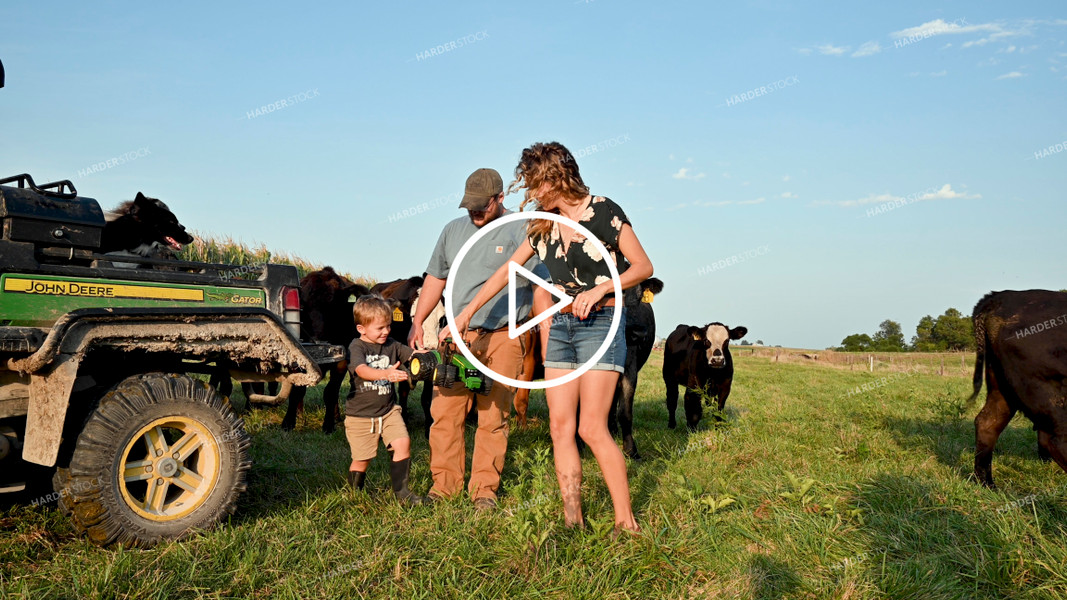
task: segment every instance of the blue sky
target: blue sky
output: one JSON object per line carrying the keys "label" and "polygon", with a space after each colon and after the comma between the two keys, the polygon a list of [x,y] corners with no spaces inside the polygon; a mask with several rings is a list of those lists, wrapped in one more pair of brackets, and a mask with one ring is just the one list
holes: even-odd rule
{"label": "blue sky", "polygon": [[[188,227],[282,250],[382,280],[422,273],[443,224],[463,213],[456,208],[466,175],[478,167],[494,167],[509,181],[522,148],[536,141],[561,141],[577,154],[585,182],[626,209],[666,288],[655,302],[660,337],[680,323],[746,325],[749,340],[816,349],[836,344],[852,332],[874,332],[883,318],[900,321],[909,339],[920,317],[955,307],[966,313],[989,290],[1067,287],[1063,200],[1067,167],[1067,100],[1067,8],[1061,3],[821,3],[757,2],[719,8],[700,3],[561,0],[537,3],[258,3],[224,7],[215,3],[7,2],[0,6],[0,58],[7,69],[7,86],[0,91],[0,166],[4,175],[29,172],[39,181],[68,178],[107,209],[139,192],[166,200]],[[132,152],[141,156],[92,174],[90,166]],[[397,219],[396,212],[426,203],[430,210]],[[256,110],[283,98],[288,106],[256,116]]]}

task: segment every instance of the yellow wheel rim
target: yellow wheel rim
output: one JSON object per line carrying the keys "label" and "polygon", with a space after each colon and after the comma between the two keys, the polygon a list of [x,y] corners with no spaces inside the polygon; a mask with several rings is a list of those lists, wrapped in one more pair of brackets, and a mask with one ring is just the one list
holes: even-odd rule
{"label": "yellow wheel rim", "polygon": [[418,358],[413,358],[410,362],[410,368],[412,375],[417,376],[420,370],[420,362]]}
{"label": "yellow wheel rim", "polygon": [[163,522],[181,518],[193,512],[202,505],[216,485],[220,474],[220,443],[202,424],[192,418],[175,416],[155,420],[140,430],[126,446],[121,457],[119,487],[123,499],[132,510],[146,519]]}

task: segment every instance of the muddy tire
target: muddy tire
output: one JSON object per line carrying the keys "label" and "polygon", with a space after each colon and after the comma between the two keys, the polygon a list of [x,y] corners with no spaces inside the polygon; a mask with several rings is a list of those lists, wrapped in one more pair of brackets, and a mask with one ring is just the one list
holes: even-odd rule
{"label": "muddy tire", "polygon": [[239,494],[244,491],[250,463],[248,452],[250,441],[242,422],[223,397],[207,384],[187,376],[158,373],[128,377],[105,394],[89,416],[75,444],[69,467],[58,469],[53,481],[61,511],[69,515],[75,526],[98,545],[118,544],[145,548],[163,540],[180,539],[199,529],[209,528],[233,513]]}

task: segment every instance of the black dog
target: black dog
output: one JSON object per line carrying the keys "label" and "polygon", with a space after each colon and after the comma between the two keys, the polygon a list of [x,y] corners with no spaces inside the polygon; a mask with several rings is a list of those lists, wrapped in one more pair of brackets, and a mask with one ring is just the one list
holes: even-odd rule
{"label": "black dog", "polygon": [[163,202],[157,199],[147,197],[139,192],[134,200],[123,203],[109,215],[102,233],[100,253],[125,252],[144,257],[155,258],[180,251],[185,244],[191,243],[194,239],[179,222],[177,218]]}
{"label": "black dog", "polygon": [[[666,387],[669,428],[676,428],[675,415],[678,397],[678,384],[684,385],[686,389],[684,406],[687,426],[691,430],[695,428],[703,413],[702,397],[706,397],[709,403],[713,399],[717,400],[717,410],[721,413],[731,389],[734,369],[728,341],[740,339],[747,334],[747,327],[730,328],[716,321],[701,328],[683,325],[679,325],[666,340],[663,368],[663,376]],[[722,420],[717,413],[716,420]]]}

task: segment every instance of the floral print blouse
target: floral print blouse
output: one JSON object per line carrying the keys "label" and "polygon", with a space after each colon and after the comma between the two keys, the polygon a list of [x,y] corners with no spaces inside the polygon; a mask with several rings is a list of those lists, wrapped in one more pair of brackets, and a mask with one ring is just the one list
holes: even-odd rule
{"label": "floral print blouse", "polygon": [[[612,278],[603,257],[586,237],[578,231],[573,232],[568,248],[565,250],[558,222],[553,222],[551,231],[548,235],[534,234],[529,236],[529,241],[535,252],[548,269],[553,284],[572,297]],[[594,195],[579,220],[580,224],[592,232],[604,245],[621,273],[628,265],[619,251],[618,241],[623,225],[631,223],[620,207],[610,199]]]}

